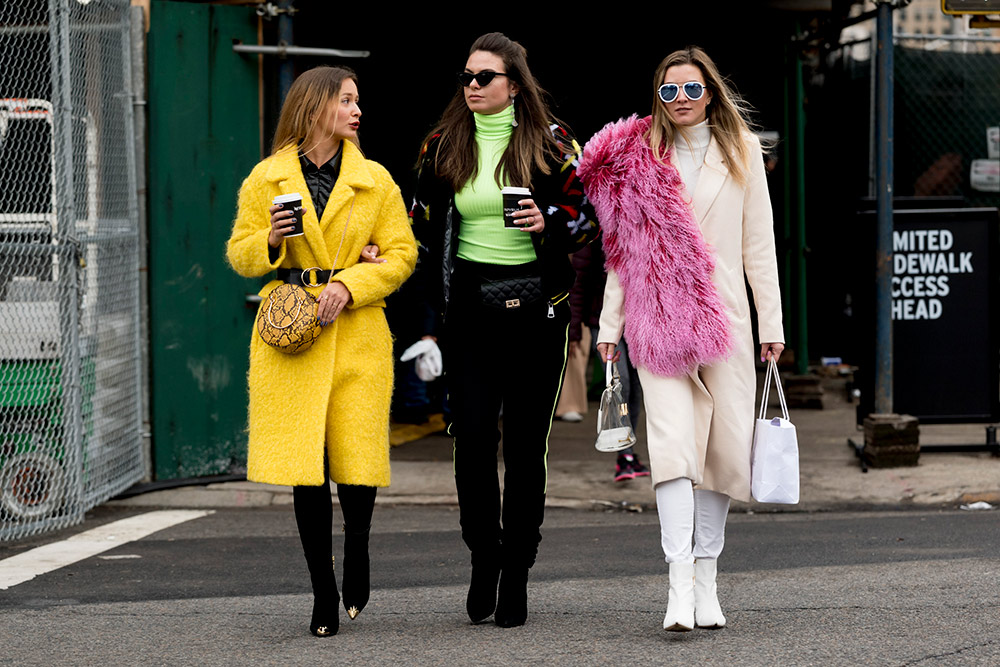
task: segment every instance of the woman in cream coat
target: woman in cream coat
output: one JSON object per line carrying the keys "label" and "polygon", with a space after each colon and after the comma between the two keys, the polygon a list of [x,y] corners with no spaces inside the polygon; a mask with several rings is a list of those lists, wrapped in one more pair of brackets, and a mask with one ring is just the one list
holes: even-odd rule
{"label": "woman in cream coat", "polygon": [[[363,609],[369,598],[368,537],[376,489],[390,484],[388,425],[393,376],[392,342],[384,314],[385,299],[413,272],[418,252],[399,189],[383,166],[366,159],[356,143],[361,114],[354,72],[343,68],[321,67],[303,73],[291,86],[282,110],[271,155],[253,169],[240,190],[238,212],[227,248],[228,261],[239,274],[253,278],[277,270],[279,279],[270,281],[260,292],[265,306],[268,294],[283,282],[301,284],[319,300],[318,317],[325,327],[310,349],[290,355],[271,348],[254,332],[250,344],[248,480],[293,486],[295,515],[315,595],[310,629],[317,637],[337,634],[339,597],[332,560],[332,506],[328,477],[335,482],[344,518],[345,540],[343,603],[352,619]],[[276,194],[301,193],[304,207],[304,236],[289,238],[291,214],[271,205]],[[376,244],[383,254],[373,262],[359,262],[367,244]]]}
{"label": "woman in cream coat", "polygon": [[597,348],[610,360],[625,330],[640,375],[646,410],[649,453],[661,525],[661,541],[671,573],[664,629],[681,631],[699,627],[721,628],[726,624],[716,594],[716,561],[723,548],[725,523],[731,498],[750,500],[750,459],[754,422],[755,386],[754,347],[744,273],[751,286],[758,314],[761,359],[779,356],[784,347],[772,217],[759,140],[749,131],[743,112],[709,57],[700,48],[692,47],[672,53],[660,64],[654,79],[655,100],[651,118],[630,118],[604,128],[585,148],[581,173],[602,224],[609,271]]}

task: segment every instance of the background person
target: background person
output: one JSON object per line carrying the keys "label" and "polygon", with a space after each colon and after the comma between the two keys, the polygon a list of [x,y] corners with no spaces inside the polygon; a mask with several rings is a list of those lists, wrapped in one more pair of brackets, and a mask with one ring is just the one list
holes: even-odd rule
{"label": "background person", "polygon": [[656,68],[652,117],[627,119],[607,126],[587,144],[580,172],[605,228],[604,245],[609,267],[598,345],[603,357],[611,358],[624,332],[641,379],[647,418],[647,438],[661,528],[661,543],[671,572],[665,630],[691,630],[694,626],[721,627],[726,623],[716,595],[716,564],[724,543],[724,528],[731,498],[750,500],[750,466],[756,381],[750,317],[744,274],[753,290],[759,323],[761,359],[779,356],[784,346],[772,218],[760,143],[749,130],[745,113],[706,53],[695,46],[672,53]]}
{"label": "background person", "polygon": [[[316,637],[337,634],[339,597],[332,555],[332,504],[328,479],[334,480],[344,516],[345,538],[343,602],[352,619],[364,608],[369,598],[368,537],[377,487],[390,483],[388,424],[393,375],[392,342],[383,311],[385,297],[399,287],[414,269],[417,251],[400,191],[384,168],[365,158],[356,142],[361,115],[355,74],[346,68],[319,67],[303,73],[291,86],[281,112],[271,155],[254,168],[240,189],[238,211],[227,249],[228,261],[241,276],[259,277],[277,269],[279,279],[271,281],[260,291],[265,308],[268,294],[283,281],[302,285],[319,300],[318,316],[325,328],[310,349],[289,355],[267,346],[255,332],[250,345],[248,480],[293,486],[294,511],[315,595],[310,630]],[[303,196],[305,235],[287,239],[293,215],[270,204],[276,195],[297,192]],[[359,261],[370,242],[381,248],[381,257],[371,263]]]}

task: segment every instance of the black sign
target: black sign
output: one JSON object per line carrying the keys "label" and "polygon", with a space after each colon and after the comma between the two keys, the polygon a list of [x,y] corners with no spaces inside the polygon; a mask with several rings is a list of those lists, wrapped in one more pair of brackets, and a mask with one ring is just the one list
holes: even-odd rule
{"label": "black sign", "polygon": [[[892,293],[893,345],[893,412],[915,415],[924,423],[994,422],[1000,420],[1000,290],[998,286],[1000,224],[997,209],[895,210],[894,214]],[[874,224],[874,214],[868,219]]]}

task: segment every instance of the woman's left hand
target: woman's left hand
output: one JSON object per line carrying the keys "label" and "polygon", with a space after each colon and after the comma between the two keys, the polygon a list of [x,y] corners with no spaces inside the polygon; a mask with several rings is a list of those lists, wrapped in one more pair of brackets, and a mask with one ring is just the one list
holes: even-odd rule
{"label": "woman's left hand", "polygon": [[343,283],[335,281],[328,283],[319,297],[318,319],[323,326],[327,325],[335,321],[344,308],[353,303],[353,298],[349,290]]}
{"label": "woman's left hand", "polygon": [[777,362],[784,348],[784,344],[775,342],[776,343],[761,343],[761,361],[764,362],[769,360],[773,356],[774,360]]}
{"label": "woman's left hand", "polygon": [[542,232],[545,227],[544,217],[540,210],[532,199],[523,199],[518,202],[522,209],[513,213],[512,217],[516,218],[518,223],[523,224],[520,231],[529,232]]}

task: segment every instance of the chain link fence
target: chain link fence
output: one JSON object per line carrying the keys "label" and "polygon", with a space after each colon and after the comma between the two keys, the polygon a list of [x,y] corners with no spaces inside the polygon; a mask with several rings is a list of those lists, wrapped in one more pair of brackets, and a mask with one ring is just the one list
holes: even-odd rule
{"label": "chain link fence", "polygon": [[923,197],[934,196],[960,196],[971,206],[1000,206],[1000,38],[975,38],[947,35],[940,36],[897,35],[894,54],[896,85],[895,188],[898,195]]}
{"label": "chain link fence", "polygon": [[13,539],[82,521],[85,511],[130,486],[143,475],[138,266],[138,237],[131,87],[129,0],[20,0],[0,3],[0,539]]}

